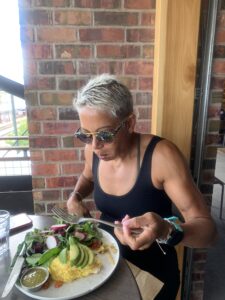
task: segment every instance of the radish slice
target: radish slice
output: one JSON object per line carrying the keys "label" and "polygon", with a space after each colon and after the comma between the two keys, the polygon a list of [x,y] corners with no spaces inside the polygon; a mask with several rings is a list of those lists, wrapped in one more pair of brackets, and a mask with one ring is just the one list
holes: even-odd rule
{"label": "radish slice", "polygon": [[53,225],[50,227],[52,231],[53,230],[55,232],[57,232],[61,230],[66,229],[68,225],[66,224],[56,224],[54,225]]}
{"label": "radish slice", "polygon": [[85,239],[87,235],[86,233],[78,231],[75,231],[74,234],[75,238],[76,236],[80,241],[85,240]]}
{"label": "radish slice", "polygon": [[57,245],[57,241],[55,237],[51,235],[47,237],[45,242],[48,249],[51,249],[56,247]]}

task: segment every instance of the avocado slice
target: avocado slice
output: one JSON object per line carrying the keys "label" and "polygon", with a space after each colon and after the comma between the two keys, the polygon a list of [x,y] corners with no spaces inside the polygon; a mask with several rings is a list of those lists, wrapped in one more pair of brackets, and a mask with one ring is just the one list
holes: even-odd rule
{"label": "avocado slice", "polygon": [[67,262],[67,248],[63,248],[59,254],[59,259],[62,264],[66,264]]}
{"label": "avocado slice", "polygon": [[78,260],[79,262],[80,256],[80,249],[76,241],[73,237],[69,237],[69,241],[70,247],[69,251],[70,263],[71,266],[75,266],[77,262]]}
{"label": "avocado slice", "polygon": [[94,259],[94,254],[92,250],[88,247],[85,245],[82,246],[86,249],[86,251],[88,256],[88,260],[87,264],[90,265],[93,263]]}
{"label": "avocado slice", "polygon": [[85,253],[83,249],[81,244],[77,244],[78,248],[79,248],[80,254],[79,260],[76,261],[75,265],[76,267],[80,267],[83,263],[85,259]]}
{"label": "avocado slice", "polygon": [[87,248],[87,247],[81,244],[82,245],[80,245],[84,253],[84,258],[82,262],[79,266],[81,268],[83,268],[87,266],[89,259],[89,255],[86,248]]}

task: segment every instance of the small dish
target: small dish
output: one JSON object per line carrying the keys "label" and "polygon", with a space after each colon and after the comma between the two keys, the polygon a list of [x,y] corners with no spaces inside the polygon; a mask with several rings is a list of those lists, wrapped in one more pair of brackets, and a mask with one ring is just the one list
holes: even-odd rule
{"label": "small dish", "polygon": [[20,283],[21,287],[29,291],[34,292],[39,290],[48,279],[49,277],[49,272],[47,268],[43,267],[34,267],[30,268],[24,272],[20,279]]}

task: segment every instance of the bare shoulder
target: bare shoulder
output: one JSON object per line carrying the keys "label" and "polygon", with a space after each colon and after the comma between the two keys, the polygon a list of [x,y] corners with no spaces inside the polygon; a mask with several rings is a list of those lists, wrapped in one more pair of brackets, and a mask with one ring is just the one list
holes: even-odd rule
{"label": "bare shoulder", "polygon": [[170,141],[163,138],[160,142],[158,142],[153,153],[152,160],[152,167],[151,171],[152,175],[152,179],[158,187],[162,187],[164,185],[165,181],[172,180],[176,178],[176,180],[190,180],[191,175],[189,167],[187,161],[182,153],[176,145]]}

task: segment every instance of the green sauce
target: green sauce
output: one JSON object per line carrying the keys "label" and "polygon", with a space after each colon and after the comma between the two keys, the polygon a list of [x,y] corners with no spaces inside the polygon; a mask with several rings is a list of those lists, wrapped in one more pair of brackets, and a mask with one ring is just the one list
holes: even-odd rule
{"label": "green sauce", "polygon": [[39,268],[35,269],[34,269],[27,272],[22,279],[22,284],[27,287],[30,288],[34,287],[40,284],[44,281],[46,277],[46,272],[42,269],[37,269]]}

